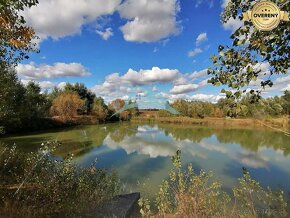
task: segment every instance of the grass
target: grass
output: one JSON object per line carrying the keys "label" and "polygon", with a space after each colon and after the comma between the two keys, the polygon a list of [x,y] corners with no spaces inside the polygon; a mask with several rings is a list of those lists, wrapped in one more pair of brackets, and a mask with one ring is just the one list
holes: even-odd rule
{"label": "grass", "polygon": [[210,117],[202,119],[186,117],[161,117],[153,116],[149,117],[139,116],[140,117],[136,117],[132,118],[131,122],[155,122],[164,123],[185,124],[199,125],[218,126],[226,126],[231,127],[240,126],[249,127],[247,126],[260,127],[265,126],[264,124],[272,126],[273,125],[277,127],[280,127],[285,128],[289,127],[289,121],[288,117],[276,118],[270,118],[262,120],[258,120],[253,118],[246,118],[242,119],[234,118],[216,118]]}

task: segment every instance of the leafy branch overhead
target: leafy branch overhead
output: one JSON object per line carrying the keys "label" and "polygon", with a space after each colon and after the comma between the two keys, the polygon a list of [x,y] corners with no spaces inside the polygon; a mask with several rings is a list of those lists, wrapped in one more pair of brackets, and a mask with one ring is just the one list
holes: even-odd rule
{"label": "leafy branch overhead", "polygon": [[[289,43],[290,37],[290,27],[289,22],[281,22],[278,27],[271,31],[260,31],[255,28],[252,23],[247,21],[231,35],[232,42],[232,46],[224,45],[220,45],[218,48],[218,54],[211,57],[214,66],[208,69],[208,74],[213,76],[208,82],[216,86],[225,85],[229,87],[229,90],[222,90],[228,98],[239,99],[243,93],[245,93],[248,86],[259,79],[261,80],[260,84],[260,88],[254,89],[250,91],[254,101],[259,100],[262,90],[273,86],[272,75],[280,75],[287,74],[290,66],[290,47]],[[221,19],[222,23],[226,23],[231,19],[238,19],[242,20],[242,13],[250,10],[257,1],[248,1],[238,0],[236,1],[230,1],[221,15]],[[277,0],[276,3],[282,11],[290,11],[290,2],[287,0]],[[261,64],[265,63],[269,65],[269,75],[261,70]]]}
{"label": "leafy branch overhead", "polygon": [[16,64],[25,58],[28,59],[27,52],[36,51],[33,41],[36,37],[34,30],[30,27],[27,26],[24,17],[20,15],[25,8],[34,6],[34,5],[38,4],[38,0],[0,0],[0,55],[0,60],[1,64],[15,65]]}

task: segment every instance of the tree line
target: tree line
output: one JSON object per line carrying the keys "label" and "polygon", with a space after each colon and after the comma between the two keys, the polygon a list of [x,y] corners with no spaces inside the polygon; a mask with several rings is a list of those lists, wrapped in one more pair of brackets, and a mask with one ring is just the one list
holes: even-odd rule
{"label": "tree line", "polygon": [[[246,118],[260,118],[277,117],[286,115],[290,115],[290,91],[286,90],[281,97],[276,96],[268,98],[263,98],[258,101],[253,100],[251,95],[247,94],[238,101],[232,98],[222,98],[216,103],[197,101],[177,100],[170,105],[177,110],[180,114],[180,116],[192,117],[193,118],[216,117]],[[161,117],[174,116],[166,111],[162,110],[157,113]]]}
{"label": "tree line", "polygon": [[34,82],[30,82],[26,85],[22,84],[18,79],[17,74],[13,68],[7,68],[1,68],[0,87],[0,95],[1,99],[0,104],[0,129],[2,133],[7,132],[14,132],[23,130],[28,131],[55,127],[59,125],[71,124],[78,119],[84,116],[90,116],[96,122],[127,120],[138,113],[138,109],[132,109],[125,111],[112,117],[113,114],[125,105],[125,101],[121,99],[115,99],[107,105],[103,98],[97,96],[93,93],[83,84],[79,83],[73,84],[67,83],[64,88],[54,88],[51,93],[41,91],[40,85]]}

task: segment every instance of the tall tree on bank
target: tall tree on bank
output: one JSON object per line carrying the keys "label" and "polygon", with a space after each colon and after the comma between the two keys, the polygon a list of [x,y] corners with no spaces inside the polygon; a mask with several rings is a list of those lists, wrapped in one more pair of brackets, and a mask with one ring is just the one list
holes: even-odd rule
{"label": "tall tree on bank", "polygon": [[[232,98],[236,100],[240,98],[242,94],[246,92],[246,88],[252,81],[256,81],[258,78],[261,79],[260,85],[260,89],[250,91],[253,101],[260,99],[261,91],[267,87],[271,87],[273,83],[270,77],[275,74],[280,75],[287,74],[290,66],[290,47],[289,43],[290,37],[290,27],[289,22],[281,22],[278,27],[271,31],[260,31],[255,28],[251,22],[244,22],[244,25],[235,31],[230,37],[233,41],[231,46],[220,45],[218,49],[218,54],[211,57],[214,66],[208,69],[208,74],[213,76],[208,82],[216,86],[223,85],[227,86],[232,90],[222,90],[228,98]],[[222,23],[226,23],[231,19],[238,19],[242,20],[242,13],[252,9],[253,5],[258,1],[231,0],[225,8],[221,16],[222,20]],[[277,0],[276,3],[282,11],[290,11],[290,4],[289,0]],[[263,75],[260,67],[262,63],[269,64],[270,75]]]}
{"label": "tall tree on bank", "polygon": [[8,131],[17,127],[22,126],[21,114],[22,106],[24,102],[25,93],[25,89],[21,83],[18,79],[16,73],[13,69],[6,68],[4,67],[0,67],[0,104],[0,127],[4,128],[5,131]]}
{"label": "tall tree on bank", "polygon": [[0,88],[0,129],[4,129],[5,131],[1,131],[2,133],[6,131],[13,130],[16,128],[23,128],[23,110],[27,110],[26,106],[27,106],[25,99],[26,95],[26,89],[20,82],[17,77],[14,67],[22,60],[28,58],[27,53],[31,51],[35,51],[33,41],[36,37],[33,29],[27,26],[25,20],[20,14],[26,7],[31,7],[37,4],[38,0],[0,0]]}

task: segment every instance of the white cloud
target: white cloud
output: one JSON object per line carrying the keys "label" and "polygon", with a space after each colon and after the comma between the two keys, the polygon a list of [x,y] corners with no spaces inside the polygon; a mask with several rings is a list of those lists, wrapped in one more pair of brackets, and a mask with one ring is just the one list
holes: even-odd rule
{"label": "white cloud", "polygon": [[179,0],[144,0],[140,1],[132,0],[126,0],[119,8],[118,10],[122,18],[128,19],[128,21],[125,25],[120,28],[123,33],[125,41],[146,42],[151,42],[158,41],[171,35],[177,34],[182,30],[176,18],[177,13],[180,11]]}
{"label": "white cloud", "polygon": [[[173,88],[170,91],[171,94],[182,94],[192,92],[197,90],[207,85],[208,83],[208,79],[204,79],[206,80],[203,80],[197,84],[193,84],[193,83],[190,84],[186,83],[188,84],[183,83],[179,84],[175,84]],[[185,76],[184,78],[183,76],[184,80],[186,80]],[[188,80],[187,81],[188,83]]]}
{"label": "white cloud", "polygon": [[115,11],[117,7],[121,2],[121,0],[74,0],[73,2],[70,0],[41,0],[37,6],[25,10],[23,14],[26,20],[28,25],[32,26],[38,35],[43,39],[50,37],[56,39],[71,35],[77,34],[81,32],[83,25],[90,23],[94,21],[99,17],[105,15],[111,14]]}
{"label": "white cloud", "polygon": [[286,76],[285,76],[277,78],[278,79],[273,80],[273,84],[275,84],[270,88],[266,88],[266,91],[278,91],[282,92],[286,90],[290,90],[290,75]]}
{"label": "white cloud", "polygon": [[225,8],[231,0],[223,0],[222,4],[222,8]]}
{"label": "white cloud", "polygon": [[108,40],[110,37],[114,35],[112,29],[113,28],[106,28],[106,30],[104,31],[96,30],[96,33],[101,36],[104,40]]}
{"label": "white cloud", "polygon": [[[234,32],[240,27],[244,24],[243,21],[238,18],[238,16],[235,20],[232,16],[228,21],[228,22],[223,24],[223,28],[227,30],[229,30],[233,32]],[[222,3],[222,7],[223,9],[227,6],[230,1],[231,3],[231,0],[223,0]]]}
{"label": "white cloud", "polygon": [[243,25],[243,21],[238,18],[234,19],[232,16],[227,22],[223,24],[224,29],[229,30],[231,30],[233,32]]}
{"label": "white cloud", "polygon": [[190,57],[194,57],[199,54],[203,52],[203,50],[199,48],[196,48],[188,52],[188,56]]}
{"label": "white cloud", "polygon": [[[29,26],[33,27],[40,39],[36,41],[37,45],[42,41],[48,38],[57,39],[81,33],[84,26],[102,19],[103,16],[111,15],[118,10],[121,17],[127,20],[126,24],[121,27],[122,32],[125,40],[139,42],[151,42],[158,41],[167,37],[178,34],[182,29],[179,21],[177,21],[177,15],[180,10],[179,0],[144,0],[140,1],[132,0],[125,0],[122,4],[122,0],[75,0],[72,2],[69,0],[41,0],[37,6],[25,10],[22,14],[25,18]],[[106,40],[113,35],[112,29],[108,27],[105,31],[101,31],[99,27],[96,33]]]}
{"label": "white cloud", "polygon": [[49,90],[55,87],[62,88],[66,85],[66,82],[54,83],[50,81],[38,81],[28,80],[22,79],[21,82],[26,86],[29,82],[33,81],[34,82],[40,86],[42,90]]}
{"label": "white cloud", "polygon": [[192,95],[190,98],[191,100],[196,101],[202,101],[215,103],[220,99],[224,97],[223,95],[219,95],[205,94],[194,94],[196,95]]}
{"label": "white cloud", "polygon": [[282,91],[286,91],[286,90],[290,91],[290,84],[289,84],[284,88],[283,87]]}
{"label": "white cloud", "polygon": [[41,65],[36,65],[36,64],[32,62],[28,64],[19,64],[16,68],[16,70],[19,76],[24,79],[29,80],[38,80],[46,78],[68,77],[80,77],[87,76],[91,75],[85,67],[79,63],[56,63],[53,65],[49,65],[45,64]]}
{"label": "white cloud", "polygon": [[197,90],[199,86],[196,84],[186,84],[184,85],[178,85],[173,87],[170,91],[171,94],[181,94],[190,92],[195,91]]}
{"label": "white cloud", "polygon": [[124,96],[137,91],[132,89],[129,87],[136,86],[144,86],[149,85],[155,83],[171,83],[178,78],[180,74],[178,70],[174,69],[161,69],[157,67],[153,67],[152,69],[146,70],[140,69],[142,70],[137,71],[130,69],[124,75],[120,75],[116,73],[111,74],[106,77],[104,82],[93,87],[92,90],[98,95],[109,98],[114,98]]}
{"label": "white cloud", "polygon": [[193,72],[187,77],[193,80],[206,77],[207,75],[208,77],[207,71],[208,73],[208,69],[204,69],[202,70]]}
{"label": "white cloud", "polygon": [[164,98],[170,101],[170,102],[174,102],[174,101],[182,99],[190,101],[202,101],[214,103],[217,103],[218,100],[225,97],[224,94],[212,95],[214,94],[200,94],[202,93],[192,95],[182,94],[169,94],[162,92],[158,94],[157,93],[156,97],[159,98],[163,99]]}
{"label": "white cloud", "polygon": [[174,81],[178,76],[179,75],[179,71],[175,69],[171,70],[172,69],[161,69],[157,67],[154,67],[150,70],[144,70],[142,69],[138,72],[131,69],[128,70],[128,71],[123,77],[124,80],[129,82],[134,85],[143,85],[157,82],[162,83],[166,83]]}
{"label": "white cloud", "polygon": [[196,44],[198,45],[202,43],[203,42],[208,40],[207,35],[207,33],[203,33],[199,34],[196,40]]}

